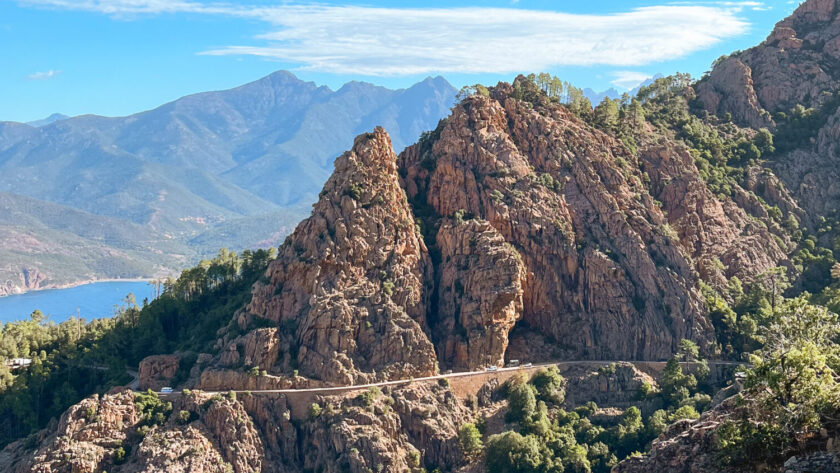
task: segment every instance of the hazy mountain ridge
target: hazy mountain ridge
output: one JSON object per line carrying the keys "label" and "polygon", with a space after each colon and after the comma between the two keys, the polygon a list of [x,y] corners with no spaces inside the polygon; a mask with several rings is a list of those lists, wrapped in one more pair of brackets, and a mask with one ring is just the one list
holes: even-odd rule
{"label": "hazy mountain ridge", "polygon": [[[435,127],[454,101],[455,89],[441,77],[430,78],[406,90],[393,90],[361,82],[348,83],[337,91],[298,79],[289,72],[281,71],[233,89],[190,95],[148,111],[125,117],[80,116],[71,118],[55,115],[48,120],[29,124],[0,122],[0,190],[114,219],[113,225],[132,229],[134,224],[150,235],[178,242],[177,260],[193,261],[195,257],[216,252],[219,241],[215,234],[234,235],[224,244],[237,249],[279,241],[304,214],[297,211],[312,202],[331,171],[332,161],[359,132],[380,124],[393,131],[395,145],[401,148],[415,140],[421,132]],[[52,284],[65,284],[79,277],[71,269],[57,270],[23,258],[0,272],[0,280],[19,280],[18,264],[38,268]],[[145,265],[134,269],[138,276],[152,276]],[[177,272],[183,265],[165,265],[166,272]],[[229,231],[231,221],[249,231]],[[171,257],[150,256],[153,261],[172,261]],[[287,215],[279,219],[265,219],[264,215]],[[253,225],[246,222],[251,216],[257,219]],[[46,216],[34,215],[36,221]],[[106,272],[100,277],[114,277]]]}
{"label": "hazy mountain ridge", "polygon": [[69,116],[59,113],[53,113],[47,117],[42,119],[27,122],[28,125],[36,127],[39,127],[51,124],[52,123],[70,118]]}

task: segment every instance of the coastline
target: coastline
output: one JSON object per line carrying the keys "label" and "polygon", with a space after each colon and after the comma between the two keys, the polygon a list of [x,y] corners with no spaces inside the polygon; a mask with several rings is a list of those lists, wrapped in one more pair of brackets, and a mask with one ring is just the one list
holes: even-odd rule
{"label": "coastline", "polygon": [[63,284],[53,284],[39,287],[18,292],[11,292],[3,294],[0,294],[0,298],[11,296],[27,294],[42,291],[68,289],[97,283],[118,282],[153,282],[162,278],[106,278],[104,279],[92,279]]}

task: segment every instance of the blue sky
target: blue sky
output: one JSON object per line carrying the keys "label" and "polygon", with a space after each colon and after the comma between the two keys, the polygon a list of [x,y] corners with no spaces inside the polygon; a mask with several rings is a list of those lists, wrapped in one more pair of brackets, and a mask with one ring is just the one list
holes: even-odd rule
{"label": "blue sky", "polygon": [[578,85],[601,90],[611,87],[630,88],[647,76],[678,71],[701,75],[716,57],[763,41],[775,23],[789,14],[800,1],[573,1],[568,0],[430,1],[384,1],[305,3],[276,0],[255,0],[248,2],[219,2],[199,0],[0,0],[0,120],[27,121],[45,117],[51,113],[125,115],[152,108],[190,93],[234,87],[284,68],[300,77],[336,88],[350,80],[362,80],[395,88],[408,86],[430,75],[442,75],[456,86],[510,80],[519,72],[548,71]]}

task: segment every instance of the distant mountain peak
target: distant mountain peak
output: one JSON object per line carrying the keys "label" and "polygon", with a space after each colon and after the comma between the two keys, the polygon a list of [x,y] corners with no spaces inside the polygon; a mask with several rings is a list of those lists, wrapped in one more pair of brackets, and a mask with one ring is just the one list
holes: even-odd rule
{"label": "distant mountain peak", "polygon": [[36,127],[40,127],[44,126],[60,121],[70,118],[69,116],[59,113],[54,113],[43,119],[27,122],[28,125]]}

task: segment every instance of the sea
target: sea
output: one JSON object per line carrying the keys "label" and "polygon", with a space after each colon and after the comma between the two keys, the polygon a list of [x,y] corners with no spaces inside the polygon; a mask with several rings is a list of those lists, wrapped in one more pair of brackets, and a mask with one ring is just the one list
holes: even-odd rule
{"label": "sea", "polygon": [[139,306],[146,297],[150,302],[154,297],[155,288],[146,281],[103,281],[67,288],[38,290],[25,293],[0,297],[0,323],[26,320],[33,311],[39,310],[52,321],[59,323],[77,315],[87,320],[113,317],[118,307],[129,293],[134,295]]}

